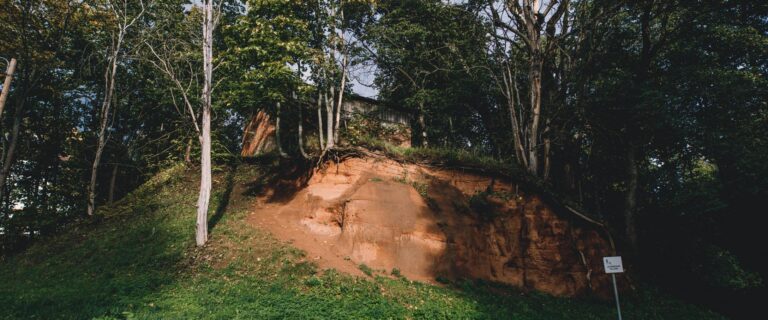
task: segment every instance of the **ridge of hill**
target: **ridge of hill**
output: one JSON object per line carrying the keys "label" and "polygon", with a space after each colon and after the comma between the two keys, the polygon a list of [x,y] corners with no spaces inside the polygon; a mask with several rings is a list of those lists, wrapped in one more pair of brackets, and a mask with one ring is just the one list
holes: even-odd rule
{"label": "ridge of hill", "polygon": [[[246,221],[260,201],[259,191],[278,177],[277,160],[266,158],[252,163],[216,169],[210,222],[211,240],[204,248],[195,248],[193,236],[197,178],[194,171],[178,165],[164,171],[112,206],[101,209],[101,218],[73,225],[67,233],[38,242],[25,252],[0,260],[0,319],[254,319],[277,318],[300,319],[370,319],[393,318],[434,319],[611,319],[615,313],[613,303],[591,298],[558,298],[545,294],[483,281],[457,280],[440,285],[412,281],[393,271],[386,275],[365,265],[358,266],[365,276],[353,276],[333,270],[323,270],[304,252]],[[718,319],[722,317],[698,307],[682,303],[654,289],[641,286],[639,290],[623,296],[622,308],[628,319]]]}

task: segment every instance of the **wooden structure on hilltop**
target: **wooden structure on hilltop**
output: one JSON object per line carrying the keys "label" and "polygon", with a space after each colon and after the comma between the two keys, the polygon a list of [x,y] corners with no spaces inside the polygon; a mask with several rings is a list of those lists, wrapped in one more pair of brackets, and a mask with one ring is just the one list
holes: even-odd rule
{"label": "wooden structure on hilltop", "polygon": [[[391,108],[385,107],[378,101],[374,99],[352,94],[345,99],[342,105],[341,117],[345,122],[351,119],[356,115],[360,115],[375,119],[386,125],[402,126],[409,127],[412,116],[410,113],[405,112]],[[275,139],[276,133],[275,120],[273,116],[261,109],[247,121],[244,128],[241,153],[242,157],[249,157],[272,151],[277,147]],[[308,105],[315,105],[315,101],[310,101]],[[403,140],[410,140],[410,136]]]}

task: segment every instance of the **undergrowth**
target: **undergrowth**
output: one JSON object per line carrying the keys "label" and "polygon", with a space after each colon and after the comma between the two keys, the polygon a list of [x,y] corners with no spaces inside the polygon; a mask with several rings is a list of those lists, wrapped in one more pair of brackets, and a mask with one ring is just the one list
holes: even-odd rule
{"label": "undergrowth", "polygon": [[[195,172],[179,166],[165,171],[111,207],[100,209],[104,218],[101,222],[84,223],[55,238],[39,242],[27,251],[0,262],[0,319],[372,319],[612,319],[615,311],[611,302],[588,299],[564,299],[536,293],[525,293],[508,287],[468,281],[437,286],[414,282],[398,276],[400,271],[393,268],[394,279],[371,272],[372,278],[353,277],[330,270],[320,270],[299,250],[250,225],[246,220],[254,199],[247,195],[243,186],[263,179],[266,168],[241,164],[235,171],[224,168],[214,179],[214,195],[211,205],[211,238],[206,247],[199,249],[194,246],[195,185]],[[719,319],[717,315],[679,302],[648,288],[623,296],[622,307],[627,319]]]}

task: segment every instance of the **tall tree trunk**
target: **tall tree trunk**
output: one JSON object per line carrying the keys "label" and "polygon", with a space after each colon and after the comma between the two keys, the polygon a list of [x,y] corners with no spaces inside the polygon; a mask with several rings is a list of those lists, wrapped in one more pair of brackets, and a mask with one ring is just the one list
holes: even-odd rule
{"label": "tall tree trunk", "polygon": [[325,150],[325,145],[323,127],[322,109],[322,105],[324,100],[324,95],[321,90],[318,94],[317,103],[318,128],[319,149],[321,150]]}
{"label": "tall tree trunk", "polygon": [[96,184],[101,157],[107,141],[106,136],[109,123],[109,118],[112,99],[114,91],[119,52],[121,48],[124,34],[124,30],[121,26],[112,54],[108,67],[105,73],[105,92],[104,97],[100,111],[100,122],[95,156],[92,164],[90,180],[88,191],[88,200],[87,213],[90,217],[95,213]]}
{"label": "tall tree trunk", "polygon": [[428,140],[426,124],[425,117],[424,103],[420,102],[418,113],[418,124],[420,128],[419,129],[421,132],[421,139],[420,143],[422,148],[427,148],[428,146]]}
{"label": "tall tree trunk", "polygon": [[100,164],[100,160],[104,149],[106,140],[104,136],[104,130],[100,130],[100,132],[97,143],[97,147],[95,157],[92,165],[89,185],[88,190],[88,202],[87,213],[90,217],[94,214],[95,208],[96,187],[98,170]]}
{"label": "tall tree trunk", "polygon": [[2,115],[7,98],[9,94],[12,79],[15,71],[16,63],[16,59],[11,58],[7,67],[6,71],[5,80],[4,78],[2,93],[0,93],[0,120]]}
{"label": "tall tree trunk", "polygon": [[[507,64],[503,70],[504,90],[512,126],[514,147],[517,160],[520,165],[527,167],[528,165],[527,157],[521,136],[521,124],[518,120],[518,116],[516,108],[516,96],[519,95],[517,87],[516,70],[514,75]],[[521,103],[518,98],[517,102]]]}
{"label": "tall tree trunk", "polygon": [[11,134],[7,150],[5,152],[5,156],[3,160],[2,168],[0,171],[0,200],[3,199],[4,194],[6,190],[5,185],[10,172],[11,167],[14,159],[16,147],[17,146],[19,133],[21,122],[21,115],[23,103],[19,102],[18,106],[11,131]]}
{"label": "tall tree trunk", "polygon": [[298,118],[298,129],[297,127],[298,135],[298,144],[300,153],[303,158],[306,159],[308,158],[308,154],[306,152],[304,148],[303,137],[303,106],[298,100],[294,91],[292,97],[294,102],[297,106],[299,114]]}
{"label": "tall tree trunk", "polygon": [[334,144],[338,144],[339,134],[339,128],[343,105],[344,89],[346,85],[346,70],[347,56],[345,55],[343,59],[342,76],[339,92],[338,102],[336,108],[335,122],[334,129]]}
{"label": "tall tree trunk", "polygon": [[288,156],[284,151],[282,147],[282,142],[280,134],[281,120],[280,122],[281,108],[281,103],[277,101],[276,106],[276,110],[275,133],[275,140],[279,154],[282,157],[286,157]]}
{"label": "tall tree trunk", "polygon": [[[344,33],[342,29],[339,33],[339,37],[341,41],[342,51],[343,56],[341,66],[341,81],[340,81],[338,102],[336,106],[336,112],[334,130],[334,144],[338,143],[339,135],[339,128],[341,115],[343,104],[343,100],[346,83],[347,78],[346,77],[347,72],[348,54],[346,51],[346,44],[344,40]],[[344,13],[342,9],[340,11],[341,20],[343,21],[344,17]]]}
{"label": "tall tree trunk", "polygon": [[325,150],[333,149],[334,145],[334,120],[335,88],[334,86],[330,86],[330,96],[326,96],[326,103],[325,101],[326,109],[326,141]]}
{"label": "tall tree trunk", "polygon": [[114,202],[114,198],[115,188],[117,178],[118,170],[119,165],[116,162],[113,167],[112,174],[110,181],[110,185],[108,197],[108,202],[110,205]]}
{"label": "tall tree trunk", "polygon": [[538,176],[539,167],[538,160],[538,150],[540,138],[539,127],[540,123],[541,103],[541,76],[543,63],[541,54],[538,49],[535,49],[531,56],[531,62],[529,74],[530,82],[531,118],[530,131],[528,150],[528,171],[535,176]]}
{"label": "tall tree trunk", "polygon": [[202,246],[207,242],[208,236],[208,219],[207,215],[212,185],[211,176],[211,108],[212,74],[213,68],[212,64],[213,54],[212,50],[214,25],[213,20],[213,0],[204,0],[203,39],[203,59],[204,79],[202,91],[202,115],[201,119],[202,125],[200,140],[201,146],[201,177],[200,190],[197,205],[196,234],[196,242],[197,246]]}
{"label": "tall tree trunk", "polygon": [[637,153],[636,147],[632,144],[629,144],[627,151],[626,165],[627,175],[627,188],[625,200],[625,207],[624,211],[625,227],[626,236],[632,249],[637,253],[638,245],[638,239],[635,226],[636,214],[636,205],[638,181],[638,177],[639,175],[636,161]]}

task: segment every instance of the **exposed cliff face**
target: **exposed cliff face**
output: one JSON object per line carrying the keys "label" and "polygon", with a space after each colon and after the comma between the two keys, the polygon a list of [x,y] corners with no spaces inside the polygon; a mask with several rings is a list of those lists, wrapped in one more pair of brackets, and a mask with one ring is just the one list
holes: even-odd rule
{"label": "exposed cliff face", "polygon": [[535,195],[526,193],[512,182],[454,170],[436,169],[378,159],[349,159],[314,173],[305,188],[284,204],[271,203],[256,209],[252,221],[270,229],[279,237],[289,240],[304,250],[323,267],[331,267],[354,273],[358,264],[363,263],[375,269],[399,269],[407,278],[432,282],[436,277],[485,279],[558,295],[571,296],[593,292],[605,297],[611,293],[609,278],[602,273],[601,258],[611,253],[610,245],[599,228],[566,214],[558,214]]}

